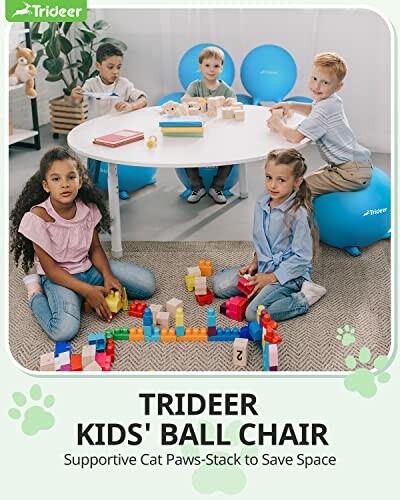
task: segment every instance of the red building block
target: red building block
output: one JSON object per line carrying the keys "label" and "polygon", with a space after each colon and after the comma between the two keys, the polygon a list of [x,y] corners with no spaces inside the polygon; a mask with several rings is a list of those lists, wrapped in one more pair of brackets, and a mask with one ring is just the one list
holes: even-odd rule
{"label": "red building block", "polygon": [[234,320],[242,322],[245,318],[245,312],[247,308],[248,304],[248,300],[240,296],[236,296],[230,298],[226,303],[226,308],[225,315],[230,318]]}
{"label": "red building block", "polygon": [[111,363],[113,363],[115,358],[115,345],[113,339],[111,339],[111,338],[107,340],[106,349],[106,355],[111,357]]}
{"label": "red building block", "polygon": [[131,316],[139,318],[143,318],[144,312],[144,310],[148,307],[145,301],[135,300],[130,304],[130,305],[128,313],[130,317]]}
{"label": "red building block", "polygon": [[249,275],[243,275],[239,280],[236,286],[239,290],[247,296],[249,296],[254,289],[254,286],[245,286],[249,281],[248,279]]}
{"label": "red building block", "polygon": [[207,288],[207,293],[204,295],[195,295],[197,302],[202,306],[204,306],[206,304],[211,304],[214,296],[212,292]]}
{"label": "red building block", "polygon": [[275,330],[279,327],[278,323],[272,320],[268,317],[270,315],[265,315],[262,319],[262,327],[266,330],[264,336],[264,341],[268,342],[272,344],[277,344],[281,342],[282,342],[282,337]]}
{"label": "red building block", "polygon": [[71,371],[82,371],[82,358],[81,354],[73,354],[70,359]]}

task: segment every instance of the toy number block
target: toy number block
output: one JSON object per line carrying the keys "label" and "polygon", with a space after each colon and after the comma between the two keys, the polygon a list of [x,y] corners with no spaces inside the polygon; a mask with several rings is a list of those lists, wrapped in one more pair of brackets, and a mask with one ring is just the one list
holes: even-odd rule
{"label": "toy number block", "polygon": [[235,338],[233,345],[233,366],[246,367],[247,365],[247,355],[248,339],[242,338]]}

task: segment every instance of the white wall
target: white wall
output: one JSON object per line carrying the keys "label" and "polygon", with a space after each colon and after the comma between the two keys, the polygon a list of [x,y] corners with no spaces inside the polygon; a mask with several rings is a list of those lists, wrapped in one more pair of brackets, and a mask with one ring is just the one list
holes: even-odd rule
{"label": "white wall", "polygon": [[[308,95],[307,82],[313,56],[321,51],[336,51],[344,57],[348,65],[348,74],[340,94],[344,101],[347,116],[361,143],[376,152],[390,152],[390,31],[384,20],[375,13],[364,9],[98,9],[90,13],[98,19],[103,18],[111,23],[111,31],[107,34],[122,39],[129,47],[125,58],[123,74],[148,93],[151,103],[155,103],[167,93],[183,90],[178,79],[178,64],[185,51],[195,44],[208,42],[223,46],[233,58],[237,70],[233,88],[240,93],[246,93],[240,81],[240,65],[247,53],[256,46],[269,43],[279,45],[287,49],[295,59],[298,70],[297,82],[290,95]],[[44,101],[61,93],[54,84],[38,80],[41,121],[48,120]]]}
{"label": "white wall", "polygon": [[344,101],[347,116],[361,143],[377,152],[390,152],[390,33],[385,21],[372,11],[359,9],[157,9],[123,11],[104,9],[97,12],[97,17],[104,17],[111,23],[113,34],[127,43],[129,49],[125,58],[124,73],[135,85],[148,93],[153,103],[169,92],[183,90],[178,79],[177,68],[183,53],[192,46],[199,43],[216,43],[225,48],[234,60],[236,75],[233,87],[237,92],[245,93],[240,80],[240,65],[247,53],[256,46],[269,43],[279,45],[287,49],[295,59],[298,70],[298,79],[290,95],[308,95],[307,82],[313,56],[318,52],[333,51],[340,53],[348,64],[348,75],[340,94]]}

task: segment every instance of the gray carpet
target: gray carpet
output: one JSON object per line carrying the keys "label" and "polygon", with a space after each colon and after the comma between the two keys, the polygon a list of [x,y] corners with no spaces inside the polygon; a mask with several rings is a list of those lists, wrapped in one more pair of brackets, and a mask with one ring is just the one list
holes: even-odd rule
{"label": "gray carpet", "polygon": [[[346,369],[344,359],[347,354],[356,354],[364,344],[372,351],[374,359],[378,354],[387,354],[390,348],[390,241],[381,241],[363,250],[362,257],[353,258],[344,252],[321,244],[319,257],[314,266],[314,280],[329,289],[327,295],[311,308],[307,314],[281,323],[278,330],[284,340],[279,347],[279,370],[284,371],[340,371]],[[174,296],[184,300],[186,326],[206,326],[206,309],[197,305],[193,293],[187,292],[184,283],[185,267],[196,265],[201,257],[212,260],[215,270],[249,261],[252,255],[252,244],[248,242],[127,242],[123,243],[124,259],[146,266],[157,275],[157,292],[148,303],[164,303]],[[234,368],[232,364],[232,343],[220,342],[174,343],[170,344],[121,341],[116,343],[116,359],[112,370],[129,371],[234,371],[239,370],[262,371],[262,360],[261,349],[257,344],[250,345],[247,368]],[[24,273],[10,261],[10,280],[9,284],[10,304],[10,331],[9,340],[11,353],[22,366],[38,371],[39,355],[54,350],[54,344],[37,324],[28,306],[25,289],[21,280]],[[80,352],[87,339],[87,333],[105,330],[105,324],[93,314],[83,314],[80,334],[73,341],[73,352]],[[336,328],[347,324],[356,327],[356,344],[344,348],[336,338]],[[127,316],[127,312],[120,312],[113,322],[115,326],[139,326],[141,320]],[[217,314],[217,326],[243,326]],[[221,300],[216,299],[213,304],[218,312]],[[105,249],[109,252],[109,243],[104,243]]]}

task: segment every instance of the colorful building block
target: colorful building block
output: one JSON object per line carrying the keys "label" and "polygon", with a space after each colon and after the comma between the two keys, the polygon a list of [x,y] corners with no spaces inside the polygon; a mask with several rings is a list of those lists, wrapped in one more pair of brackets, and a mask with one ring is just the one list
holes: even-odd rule
{"label": "colorful building block", "polygon": [[183,336],[184,334],[184,315],[183,308],[177,308],[176,313],[175,320],[176,332],[176,336]]}
{"label": "colorful building block", "polygon": [[152,318],[153,324],[154,326],[156,323],[156,318],[159,311],[160,313],[163,309],[163,305],[159,304],[151,304],[149,307],[152,313],[153,320]]}
{"label": "colorful building block", "polygon": [[71,369],[73,371],[81,371],[83,370],[82,361],[82,355],[80,354],[74,354],[72,355],[71,356],[71,361],[70,359]]}
{"label": "colorful building block", "polygon": [[237,321],[244,321],[245,317],[245,313],[248,305],[248,301],[246,298],[239,296],[234,296],[229,299],[226,303],[226,308],[225,315],[230,318]]}
{"label": "colorful building block", "polygon": [[252,322],[249,322],[249,332],[253,341],[260,341],[262,337],[262,329],[258,323],[254,321],[250,321]]}
{"label": "colorful building block", "polygon": [[208,341],[208,339],[207,328],[204,327],[200,329],[198,328],[187,328],[186,327],[184,336],[177,337],[177,341],[180,342],[187,342],[204,341]]}
{"label": "colorful building block", "polygon": [[194,289],[194,276],[192,275],[188,275],[184,277],[186,278],[185,279],[186,287],[189,292],[192,292]]}
{"label": "colorful building block", "polygon": [[269,353],[269,371],[277,371],[278,369],[278,345],[276,344],[270,344],[268,345]]}
{"label": "colorful building block", "polygon": [[92,371],[101,372],[102,370],[101,366],[95,361],[92,361],[91,363],[85,366],[84,365],[83,371]]}
{"label": "colorful building block", "polygon": [[194,278],[195,290],[195,294],[198,295],[205,295],[207,292],[207,284],[206,277],[196,277]]}
{"label": "colorful building block", "polygon": [[144,310],[148,307],[145,301],[135,300],[130,304],[128,314],[133,317],[139,318],[143,318]]}
{"label": "colorful building block", "polygon": [[246,325],[240,328],[240,338],[248,339],[249,340],[253,340],[249,330],[249,326],[247,325]]}
{"label": "colorful building block", "polygon": [[56,357],[55,358],[55,370],[59,372],[62,368],[63,371],[70,371],[71,368],[70,363],[70,351],[63,351],[65,352],[60,352],[58,356]]}
{"label": "colorful building block", "polygon": [[115,359],[115,344],[113,339],[108,339],[106,343],[106,351],[105,351],[107,356],[110,356],[111,360],[111,363],[113,363]]}
{"label": "colorful building block", "polygon": [[166,328],[162,328],[161,330],[160,341],[163,342],[176,342],[177,338],[175,328],[172,327],[168,329]]}
{"label": "colorful building block", "polygon": [[187,270],[187,275],[195,277],[200,277],[201,275],[201,271],[199,267],[198,266],[194,266],[192,267],[188,267]]}
{"label": "colorful building block", "polygon": [[129,340],[129,328],[125,327],[121,328],[119,328],[118,327],[114,329],[113,336],[114,340],[118,340],[121,341],[125,340]]}
{"label": "colorful building block", "polygon": [[83,368],[84,368],[95,360],[96,350],[96,346],[97,345],[94,344],[90,345],[84,345],[82,349],[82,364]]}
{"label": "colorful building block", "polygon": [[233,343],[233,366],[246,367],[247,365],[247,355],[248,339],[242,338],[236,338]]}
{"label": "colorful building block", "polygon": [[212,292],[207,287],[207,292],[205,295],[201,295],[195,294],[196,301],[200,304],[198,305],[204,306],[205,304],[209,305],[212,303],[214,296]]}
{"label": "colorful building block", "polygon": [[39,370],[42,371],[55,371],[55,357],[53,352],[49,352],[51,353],[46,353],[40,356],[39,365]]}
{"label": "colorful building block", "polygon": [[61,341],[57,342],[56,342],[55,346],[54,357],[58,357],[60,353],[65,352],[71,352],[71,344],[67,342]]}
{"label": "colorful building block", "polygon": [[117,291],[113,291],[105,297],[106,302],[110,310],[113,314],[117,314],[121,309],[125,311],[126,310],[128,309],[128,300],[125,288],[123,290],[123,295],[124,296],[120,297],[120,293]]}
{"label": "colorful building block", "polygon": [[154,325],[153,324],[153,317],[152,312],[150,308],[145,308],[143,316],[143,327],[150,326]]}
{"label": "colorful building block", "polygon": [[254,286],[246,286],[249,281],[250,275],[246,274],[241,277],[240,278],[236,286],[244,295],[249,296],[254,289]]}
{"label": "colorful building block", "polygon": [[226,329],[218,328],[216,330],[216,335],[212,336],[209,335],[208,341],[233,341],[240,336],[240,332],[238,328],[236,327],[232,329],[230,328],[224,328]]}
{"label": "colorful building block", "polygon": [[166,304],[166,310],[170,315],[171,317],[175,318],[177,308],[183,308],[183,301],[179,299],[175,298],[171,298]]}
{"label": "colorful building block", "polygon": [[160,328],[157,327],[153,327],[150,335],[146,335],[146,332],[145,335],[145,341],[149,342],[150,341],[154,342],[155,341],[159,342],[160,340],[161,333],[160,332]]}
{"label": "colorful building block", "polygon": [[169,328],[170,314],[171,313],[167,312],[160,311],[157,315],[156,320],[156,324],[160,326],[162,328]]}
{"label": "colorful building block", "polygon": [[129,333],[129,340],[132,341],[144,341],[144,332],[143,328],[130,328]]}
{"label": "colorful building block", "polygon": [[96,347],[96,351],[100,352],[105,351],[105,334],[101,332],[97,333],[90,333],[88,336],[88,344],[91,345],[95,345]]}
{"label": "colorful building block", "polygon": [[203,259],[199,261],[199,266],[198,266],[201,272],[201,275],[204,276],[208,277],[212,276],[213,272],[212,264],[210,260],[203,260]]}

